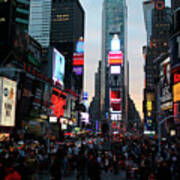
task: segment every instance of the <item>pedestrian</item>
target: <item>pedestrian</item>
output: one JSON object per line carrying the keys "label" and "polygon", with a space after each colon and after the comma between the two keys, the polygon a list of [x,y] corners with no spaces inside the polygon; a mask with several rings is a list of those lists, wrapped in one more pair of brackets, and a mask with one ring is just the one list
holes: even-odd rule
{"label": "pedestrian", "polygon": [[90,155],[88,163],[88,176],[90,179],[91,180],[101,180],[101,168],[97,160],[97,158],[92,155]]}
{"label": "pedestrian", "polygon": [[159,168],[158,167],[157,180],[161,180],[165,179],[168,180],[172,180],[171,175],[171,173],[170,168],[165,160],[163,161],[162,161]]}
{"label": "pedestrian", "polygon": [[34,150],[30,150],[30,152],[28,153],[24,163],[25,164],[26,172],[27,173],[26,176],[26,180],[37,180],[36,176],[37,170],[38,165],[37,167],[38,162],[36,157],[35,154]]}
{"label": "pedestrian", "polygon": [[52,176],[52,180],[61,180],[62,178],[62,171],[61,173],[62,169],[62,158],[59,153],[61,152],[58,152],[55,156],[55,158],[50,168],[51,176]]}
{"label": "pedestrian", "polygon": [[13,165],[10,165],[6,167],[5,170],[6,174],[4,180],[21,180],[21,175],[11,166]]}

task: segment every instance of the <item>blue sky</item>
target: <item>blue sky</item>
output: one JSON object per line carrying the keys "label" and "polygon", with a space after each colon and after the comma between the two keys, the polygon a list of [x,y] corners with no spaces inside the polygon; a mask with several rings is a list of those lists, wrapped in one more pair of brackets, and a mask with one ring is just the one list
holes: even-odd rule
{"label": "blue sky", "polygon": [[[142,54],[142,46],[146,44],[146,35],[144,23],[143,11],[142,2],[145,0],[126,0],[128,8],[128,57],[130,65],[130,95],[134,101],[138,110],[142,117],[142,102],[143,98],[144,78],[144,70],[143,72],[144,64],[144,60]],[[85,11],[86,20],[85,25],[85,71],[84,84],[84,88],[89,94],[90,101],[94,94],[94,76],[98,66],[98,62],[101,58],[101,24],[102,4],[103,0],[80,0]],[[167,0],[167,5],[170,5],[170,0]]]}

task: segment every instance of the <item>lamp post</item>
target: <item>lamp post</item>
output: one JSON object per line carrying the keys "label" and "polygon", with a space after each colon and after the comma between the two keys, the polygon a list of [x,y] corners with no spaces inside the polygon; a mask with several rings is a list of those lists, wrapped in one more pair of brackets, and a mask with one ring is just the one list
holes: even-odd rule
{"label": "lamp post", "polygon": [[160,157],[161,149],[161,126],[164,122],[170,118],[173,118],[177,116],[171,115],[170,115],[166,117],[165,118],[158,122],[158,153]]}

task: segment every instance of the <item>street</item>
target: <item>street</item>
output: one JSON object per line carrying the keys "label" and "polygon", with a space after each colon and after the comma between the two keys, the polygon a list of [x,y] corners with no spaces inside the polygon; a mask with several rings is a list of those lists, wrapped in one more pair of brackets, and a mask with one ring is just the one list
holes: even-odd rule
{"label": "street", "polygon": [[[103,172],[101,176],[101,179],[104,180],[124,180],[128,179],[126,177],[126,172],[124,171],[122,171],[116,175],[112,174],[114,173],[109,172],[107,173]],[[47,173],[43,173],[45,174],[41,174],[37,175],[38,180],[49,180],[51,179],[49,174]],[[63,180],[74,180],[76,179],[76,175],[74,172],[72,175],[67,177],[63,177]],[[83,180],[87,180],[87,176],[86,178]]]}

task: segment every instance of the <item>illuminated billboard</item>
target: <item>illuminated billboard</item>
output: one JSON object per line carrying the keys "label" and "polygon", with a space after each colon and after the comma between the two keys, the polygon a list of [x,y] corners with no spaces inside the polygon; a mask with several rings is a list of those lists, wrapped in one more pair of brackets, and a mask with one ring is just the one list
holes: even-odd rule
{"label": "illuminated billboard", "polygon": [[63,55],[56,49],[54,47],[53,52],[53,79],[56,83],[57,81],[63,86],[64,77],[65,69],[65,59]]}
{"label": "illuminated billboard", "polygon": [[174,84],[180,82],[180,74],[179,73],[175,73],[174,76]]}
{"label": "illuminated billboard", "polygon": [[66,98],[67,94],[66,93],[61,91],[61,90],[54,88],[53,89],[53,90],[51,98],[51,107],[50,105],[51,112],[51,116],[56,116],[57,118],[65,116],[64,115],[66,103]]}
{"label": "illuminated billboard", "polygon": [[120,51],[120,42],[119,38],[117,34],[116,33],[111,41],[111,51]]}
{"label": "illuminated billboard", "polygon": [[173,85],[173,102],[177,102],[180,101],[180,83],[176,83],[178,84]]}
{"label": "illuminated billboard", "polygon": [[83,67],[81,66],[74,66],[73,68],[73,72],[77,75],[82,75],[83,73]]}
{"label": "illuminated billboard", "polygon": [[87,125],[90,121],[89,120],[89,113],[83,112],[81,112],[81,122],[85,122]]}
{"label": "illuminated billboard", "polygon": [[6,78],[2,77],[0,77],[0,126],[4,126],[11,127],[15,126],[15,119],[16,101],[16,96],[17,84],[16,82]]}
{"label": "illuminated billboard", "polygon": [[115,91],[111,90],[110,93],[110,102],[111,112],[118,111],[118,112],[121,111],[121,102],[120,91]]}
{"label": "illuminated billboard", "polygon": [[121,68],[118,64],[117,66],[110,66],[110,73],[113,74],[120,74],[121,72]]}
{"label": "illuminated billboard", "polygon": [[83,92],[83,100],[88,100],[88,92]]}
{"label": "illuminated billboard", "polygon": [[180,111],[180,102],[176,102],[175,104],[174,102],[174,116],[175,118],[174,119],[176,124],[180,124],[180,117],[179,119]]}
{"label": "illuminated billboard", "polygon": [[110,117],[111,115],[110,119],[111,118],[112,121],[118,121],[122,120],[122,114],[120,113],[111,113]]}
{"label": "illuminated billboard", "polygon": [[84,54],[82,53],[73,53],[73,66],[83,66],[84,64]]}
{"label": "illuminated billboard", "polygon": [[123,55],[122,51],[110,51],[108,55],[108,64],[110,65],[114,65],[123,64]]}
{"label": "illuminated billboard", "polygon": [[171,75],[170,60],[170,58],[169,57],[165,59],[160,65],[160,90],[161,100],[160,99],[161,106],[161,110],[164,111],[169,110],[167,109],[172,109],[173,105],[172,100],[171,83],[171,78],[170,80]]}
{"label": "illuminated billboard", "polygon": [[82,37],[81,37],[79,41],[77,42],[76,47],[76,52],[79,53],[84,53],[84,41]]}

